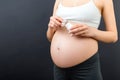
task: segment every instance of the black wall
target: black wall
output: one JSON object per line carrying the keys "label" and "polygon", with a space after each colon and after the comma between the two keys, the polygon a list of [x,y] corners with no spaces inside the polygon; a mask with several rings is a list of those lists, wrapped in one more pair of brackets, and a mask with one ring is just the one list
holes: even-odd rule
{"label": "black wall", "polygon": [[[49,47],[50,43],[47,41],[46,36],[47,25],[49,20],[49,18],[52,14],[52,10],[54,2],[54,0],[0,0],[0,80],[53,80],[53,71],[52,73],[53,67],[52,69],[53,65],[50,55],[49,51]],[[115,44],[110,44],[98,43],[100,44],[99,53],[100,51],[101,65],[102,71],[104,79],[105,80],[120,80],[120,75],[119,77],[120,71],[120,57],[119,50],[120,45],[120,41],[119,41]],[[119,20],[120,22],[120,15],[119,17],[120,12],[119,7],[120,9],[120,0],[116,0],[114,1],[115,7],[116,19],[117,21],[118,31],[120,31],[120,25]],[[104,23],[102,20],[101,24],[100,29],[103,29],[104,25]]]}
{"label": "black wall", "polygon": [[[116,17],[116,21],[118,30],[118,37],[119,39],[117,43],[113,44],[108,44],[100,43],[99,50],[101,57],[100,55],[101,62],[101,66],[104,79],[105,80],[120,80],[120,17],[119,13],[120,15],[120,9],[119,11],[120,7],[120,4],[119,6],[120,0],[113,0],[114,4],[115,13]],[[104,31],[104,24],[103,19],[101,22],[100,29],[103,29]]]}

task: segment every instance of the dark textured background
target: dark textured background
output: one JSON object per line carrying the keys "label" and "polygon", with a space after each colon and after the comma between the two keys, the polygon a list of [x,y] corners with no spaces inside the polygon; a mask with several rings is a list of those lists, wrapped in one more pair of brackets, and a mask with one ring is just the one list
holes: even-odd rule
{"label": "dark textured background", "polygon": [[[52,69],[53,71],[53,65],[49,52],[49,47],[50,43],[47,41],[46,36],[47,24],[52,13],[53,3],[54,5],[54,0],[0,0],[0,80],[53,80],[53,74]],[[110,44],[98,43],[100,44],[99,53],[100,51],[101,65],[102,71],[104,79],[105,80],[120,80],[120,75],[119,77],[120,71],[120,51],[120,41],[119,41],[115,44]],[[120,9],[120,0],[114,0],[115,11],[118,29],[119,32],[120,30],[120,25],[119,20],[120,22],[120,15],[119,17],[120,12],[119,7]],[[104,25],[103,21],[102,21],[99,29],[103,29]]]}

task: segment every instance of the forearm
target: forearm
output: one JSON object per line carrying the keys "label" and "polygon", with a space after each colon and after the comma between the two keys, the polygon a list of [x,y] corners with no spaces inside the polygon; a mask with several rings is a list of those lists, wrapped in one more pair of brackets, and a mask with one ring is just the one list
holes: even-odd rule
{"label": "forearm", "polygon": [[106,43],[115,43],[118,39],[117,33],[110,31],[104,31],[96,29],[96,30],[94,34],[93,38],[99,41]]}
{"label": "forearm", "polygon": [[48,40],[51,42],[52,39],[55,32],[55,29],[51,28],[48,28],[46,35]]}

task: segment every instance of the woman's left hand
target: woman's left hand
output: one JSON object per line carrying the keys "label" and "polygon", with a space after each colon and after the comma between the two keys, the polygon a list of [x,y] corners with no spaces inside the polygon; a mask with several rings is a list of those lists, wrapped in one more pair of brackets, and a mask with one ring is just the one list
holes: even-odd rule
{"label": "woman's left hand", "polygon": [[93,27],[91,27],[85,24],[77,24],[73,25],[71,29],[69,31],[70,35],[71,33],[73,37],[75,34],[75,36],[84,37],[93,37],[95,34],[95,32],[97,29]]}

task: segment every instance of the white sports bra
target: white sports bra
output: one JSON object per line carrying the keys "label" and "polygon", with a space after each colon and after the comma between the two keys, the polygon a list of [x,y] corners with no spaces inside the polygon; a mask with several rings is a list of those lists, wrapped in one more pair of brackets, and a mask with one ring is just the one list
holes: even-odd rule
{"label": "white sports bra", "polygon": [[58,6],[58,9],[56,11],[56,15],[62,18],[72,22],[78,23],[82,23],[92,27],[98,28],[100,23],[101,17],[101,13],[100,12],[93,1],[94,0],[91,0],[87,3],[79,6],[71,7],[67,7],[63,6],[61,2],[60,3]]}

